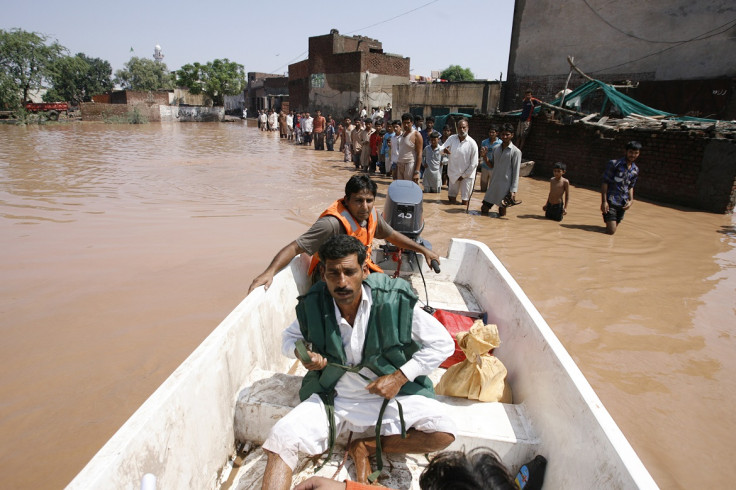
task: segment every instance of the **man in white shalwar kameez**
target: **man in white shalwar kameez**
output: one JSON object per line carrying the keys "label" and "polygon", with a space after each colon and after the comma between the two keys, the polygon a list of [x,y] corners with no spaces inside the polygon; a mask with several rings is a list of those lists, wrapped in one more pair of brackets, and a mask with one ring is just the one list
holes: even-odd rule
{"label": "man in white shalwar kameez", "polygon": [[458,193],[461,193],[461,205],[468,205],[475,181],[475,175],[478,164],[478,147],[476,142],[468,133],[468,122],[466,118],[462,118],[457,124],[457,134],[451,136],[442,144],[441,148],[445,154],[449,155],[447,171],[449,180],[448,187],[448,198],[450,204],[455,204]]}
{"label": "man in white shalwar kameez", "polygon": [[[445,405],[425,394],[423,386],[432,392],[431,381],[423,378],[454,352],[454,341],[437,320],[416,305],[416,297],[402,279],[391,279],[380,273],[369,273],[365,260],[365,248],[355,237],[336,234],[319,249],[324,283],[318,282],[300,301],[297,311],[298,319],[283,332],[282,354],[295,358],[295,344],[307,333],[316,352],[326,345],[325,355],[309,350],[311,362],[302,364],[309,370],[300,392],[303,401],[273,427],[263,446],[269,456],[262,489],[288,489],[300,452],[310,455],[320,454],[328,449],[329,425],[321,392],[305,393],[310,374],[319,389],[327,373],[336,363],[333,354],[341,343],[342,368],[370,364],[372,368],[364,367],[357,373],[344,371],[334,386],[334,421],[337,432],[374,430],[383,401],[389,400],[381,424],[381,448],[383,453],[424,453],[442,450],[454,440],[455,426],[447,414]],[[370,469],[370,457],[376,453],[376,438],[353,441],[348,450],[355,463],[357,481],[366,483]],[[386,337],[400,338],[410,330],[411,341],[405,338],[402,349],[411,344],[415,347],[404,352],[409,359],[399,366],[386,366]],[[403,439],[397,401],[402,404],[407,437]],[[376,370],[390,373],[379,376],[374,371],[380,363],[385,367]],[[372,314],[379,309],[382,313],[380,323]],[[385,311],[405,312],[393,317]],[[319,341],[313,333],[324,336]],[[395,321],[403,325],[389,325]],[[392,310],[397,302],[402,305]]]}

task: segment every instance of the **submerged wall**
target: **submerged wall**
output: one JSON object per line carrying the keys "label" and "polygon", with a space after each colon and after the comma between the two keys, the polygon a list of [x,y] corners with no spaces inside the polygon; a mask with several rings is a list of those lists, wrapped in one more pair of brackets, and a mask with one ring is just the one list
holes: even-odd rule
{"label": "submerged wall", "polygon": [[[535,118],[523,149],[523,159],[535,161],[534,176],[551,176],[553,163],[560,161],[567,165],[566,176],[573,185],[599,189],[607,161],[624,156],[626,143],[631,140],[642,142],[643,148],[637,164],[640,168],[640,176],[635,189],[635,198],[643,198],[669,204],[674,204],[719,213],[732,213],[736,202],[736,140],[718,138],[707,132],[694,130],[668,131],[635,128],[618,131],[581,124],[564,125],[541,116]],[[485,139],[490,125],[511,122],[515,128],[519,118],[505,117],[475,116],[470,123],[470,135],[478,141]]]}
{"label": "submerged wall", "polygon": [[224,107],[183,106],[162,106],[159,107],[161,121],[165,121],[172,122],[176,121],[181,122],[216,122],[224,119],[225,111]]}

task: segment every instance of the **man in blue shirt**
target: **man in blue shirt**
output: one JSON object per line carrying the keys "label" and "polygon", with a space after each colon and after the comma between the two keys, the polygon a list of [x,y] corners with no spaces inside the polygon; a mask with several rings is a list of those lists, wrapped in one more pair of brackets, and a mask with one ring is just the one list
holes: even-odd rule
{"label": "man in blue shirt", "polygon": [[481,142],[480,153],[480,165],[481,171],[480,188],[481,192],[486,192],[491,178],[493,165],[493,149],[503,142],[497,136],[497,128],[495,125],[491,125],[489,132],[489,137]]}
{"label": "man in blue shirt", "polygon": [[633,204],[634,194],[634,187],[637,181],[639,173],[639,168],[634,162],[639,157],[642,146],[638,141],[630,141],[626,146],[626,156],[618,160],[609,160],[602,179],[601,195],[602,199],[601,210],[606,227],[606,233],[610,235],[614,234],[625,213]]}
{"label": "man in blue shirt", "polygon": [[530,129],[532,117],[534,113],[534,109],[541,104],[540,100],[533,97],[531,90],[526,90],[524,98],[522,101],[522,110],[517,130],[518,144],[519,149],[523,149],[522,148]]}

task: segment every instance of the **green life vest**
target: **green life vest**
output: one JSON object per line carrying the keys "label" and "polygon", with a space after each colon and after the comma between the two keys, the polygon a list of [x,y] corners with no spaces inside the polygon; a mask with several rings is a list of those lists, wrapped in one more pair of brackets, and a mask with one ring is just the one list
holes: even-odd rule
{"label": "green life vest", "polygon": [[[404,279],[392,279],[381,273],[372,273],[363,282],[370,287],[373,301],[368,322],[360,367],[367,367],[379,377],[393,373],[409,360],[421,346],[411,339],[413,310],[418,298]],[[333,300],[325,283],[321,281],[313,286],[306,295],[299,297],[296,310],[301,332],[306,341],[312,344],[312,351],[320,354],[328,360],[328,364],[322,371],[311,371],[305,375],[299,395],[302,402],[313,394],[333,394],[335,386],[345,371],[346,356],[337,322]],[[415,380],[405,383],[398,395],[411,395],[416,394],[435,397],[432,381],[426,376],[418,376]]]}
{"label": "green life vest", "polygon": [[[320,371],[310,371],[305,375],[299,394],[302,402],[313,394],[318,394],[324,403],[329,423],[328,456],[315,472],[319,470],[331,457],[337,435],[334,418],[334,389],[341,376],[346,372],[358,372],[365,366],[380,377],[394,372],[407,362],[421,346],[411,339],[413,311],[417,298],[407,282],[402,279],[391,279],[386,274],[376,272],[369,275],[363,282],[371,288],[373,302],[369,317],[360,365],[351,367],[344,365],[347,361],[336,317],[333,300],[325,283],[321,281],[315,284],[306,295],[299,297],[296,310],[301,332],[305,340],[312,344],[311,350],[328,359],[328,365]],[[432,382],[427,376],[417,376],[414,381],[407,381],[397,395],[414,395],[435,396]],[[367,477],[373,483],[382,471],[381,442],[380,434],[384,412],[390,400],[385,399],[381,408],[375,429],[377,470]],[[402,405],[397,401],[402,431],[402,438],[406,436]]]}

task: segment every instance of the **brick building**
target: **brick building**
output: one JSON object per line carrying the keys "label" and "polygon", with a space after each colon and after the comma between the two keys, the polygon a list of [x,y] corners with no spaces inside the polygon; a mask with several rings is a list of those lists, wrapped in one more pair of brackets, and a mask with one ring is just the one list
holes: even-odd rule
{"label": "brick building", "polygon": [[258,110],[267,110],[272,109],[276,111],[283,109],[289,111],[289,78],[283,75],[262,73],[258,72],[248,72],[247,77],[247,86],[245,90],[245,104],[251,117],[255,117]]}
{"label": "brick building", "polygon": [[[606,163],[611,159],[623,157],[626,143],[631,140],[641,141],[643,147],[642,154],[637,162],[642,172],[636,186],[636,198],[689,207],[717,213],[733,213],[736,198],[736,140],[715,136],[707,132],[684,129],[667,131],[639,128],[616,130],[582,124],[563,124],[542,114],[535,118],[531,131],[524,144],[523,159],[535,161],[533,175],[550,178],[554,162],[561,161],[567,164],[566,175],[574,185],[599,189]],[[511,123],[515,128],[518,117],[477,115],[470,120],[470,135],[477,141],[487,138],[488,128],[493,124]]]}
{"label": "brick building", "polygon": [[392,86],[409,83],[410,59],[399,55],[384,53],[381,41],[361,36],[344,36],[334,29],[329,34],[309,38],[309,52],[308,59],[289,65],[289,91],[291,108],[296,111],[312,111],[319,109],[325,114],[329,113],[339,117],[346,115],[355,116],[357,111],[365,105],[368,109],[369,114],[372,107],[384,107],[392,102]]}
{"label": "brick building", "polygon": [[165,91],[143,91],[121,90],[92,96],[92,102],[80,103],[81,116],[83,121],[100,121],[110,117],[118,117],[125,116],[133,111],[140,113],[147,121],[161,121],[159,106],[168,106],[173,98],[173,92]]}

